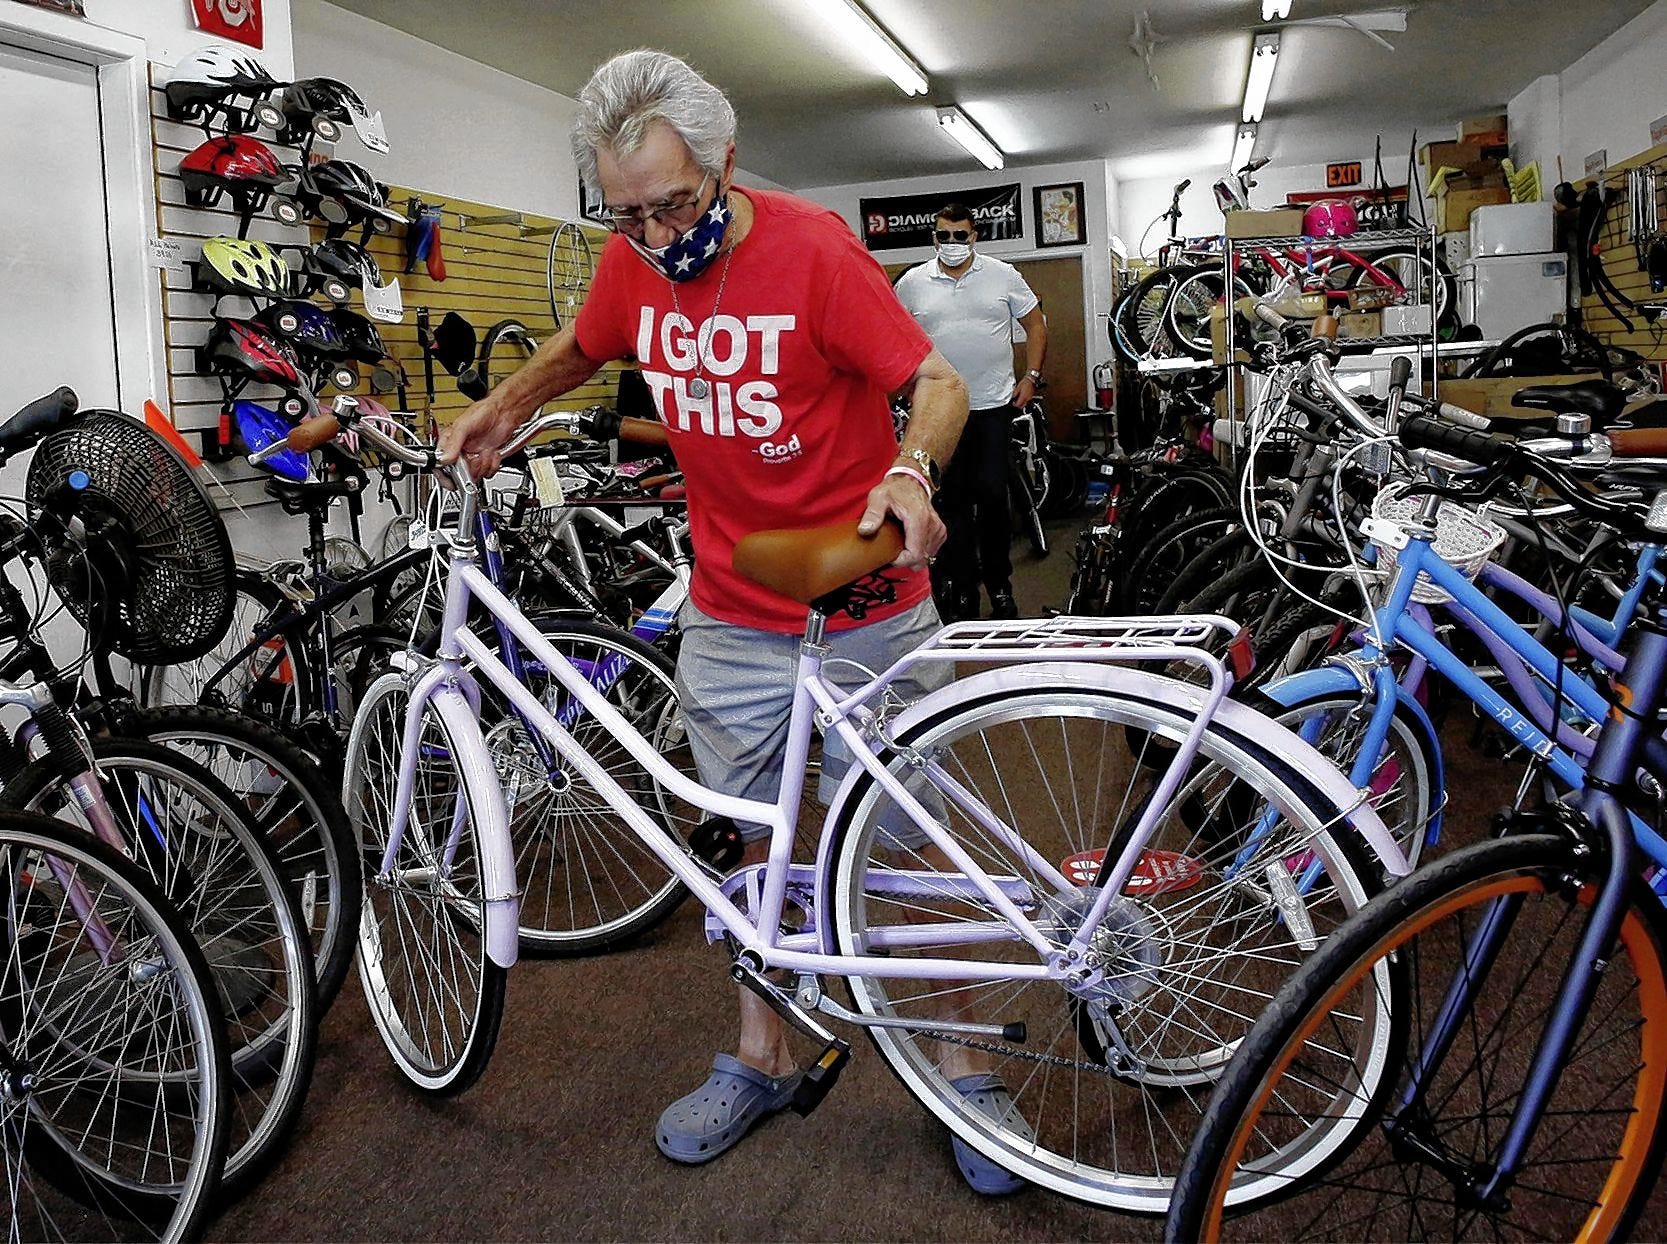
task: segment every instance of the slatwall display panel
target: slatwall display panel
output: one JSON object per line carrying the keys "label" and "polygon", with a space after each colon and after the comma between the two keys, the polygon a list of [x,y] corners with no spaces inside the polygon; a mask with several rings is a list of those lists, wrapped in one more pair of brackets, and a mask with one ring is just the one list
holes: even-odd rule
{"label": "slatwall display panel", "polygon": [[[1618,290],[1638,304],[1667,303],[1667,293],[1657,294],[1651,290],[1648,273],[1641,268],[1634,241],[1628,170],[1652,166],[1657,172],[1657,215],[1667,229],[1667,145],[1615,166],[1603,173],[1603,183],[1618,191],[1599,237],[1605,269]],[[1610,345],[1632,349],[1654,362],[1667,362],[1667,314],[1650,326],[1642,313],[1621,309],[1632,323],[1631,331],[1593,294],[1581,300],[1587,328]]]}
{"label": "slatwall display panel", "polygon": [[[389,205],[404,211],[413,198],[441,208],[441,244],[447,271],[446,280],[433,281],[421,260],[407,274],[405,229],[397,226],[390,234],[373,236],[368,247],[382,269],[384,282],[398,276],[406,309],[403,323],[376,325],[393,355],[403,366],[408,380],[406,404],[421,426],[431,417],[444,424],[469,406],[450,375],[436,363],[433,409],[426,397],[423,354],[418,343],[417,308],[427,306],[434,328],[453,310],[469,321],[481,339],[493,324],[508,317],[521,321],[542,342],[555,330],[547,276],[552,243],[561,221],[477,203],[439,199],[414,188],[392,188]],[[174,423],[192,444],[217,427],[223,402],[218,379],[197,374],[194,353],[211,331],[215,297],[193,290],[190,272],[162,271],[168,379],[165,407]],[[204,130],[169,120],[154,65],[151,104],[158,227],[161,235],[182,240],[188,261],[197,259],[204,238],[238,234],[239,218],[225,201],[216,209],[188,207],[178,169],[181,159],[205,140]],[[274,503],[264,490],[267,474],[236,458],[209,467],[226,488],[219,502],[247,507]],[[324,238],[323,225],[289,227],[264,214],[254,217],[247,236],[278,244],[303,245]],[[618,365],[609,365],[583,387],[551,406],[564,409],[616,402]],[[564,247],[559,258],[584,274],[580,290],[587,289],[606,231],[587,226],[591,252]],[[302,154],[262,131],[252,135],[272,148],[284,164],[300,164]],[[256,308],[248,299],[225,297],[219,303],[222,314],[235,318],[250,316]],[[271,405],[281,396],[275,388],[251,385],[241,396]],[[494,352],[494,374],[515,363],[515,353],[504,346]],[[343,158],[356,161],[356,138],[348,134],[334,149]],[[361,364],[357,393],[370,396],[370,367]],[[392,408],[399,406],[397,394],[374,394]],[[325,407],[338,390],[327,388],[317,395]],[[330,155],[332,145],[318,142],[315,152]],[[357,290],[349,307],[364,313]],[[359,241],[359,229],[352,229],[347,239]],[[479,223],[511,216],[505,223]]]}
{"label": "slatwall display panel", "polygon": [[[552,243],[561,224],[559,220],[456,199],[440,199],[411,188],[391,188],[390,203],[396,210],[409,210],[413,199],[440,210],[440,239],[447,277],[444,281],[431,280],[425,262],[417,259],[406,273],[407,243],[403,228],[372,239],[368,247],[382,269],[384,281],[399,277],[406,315],[403,323],[378,325],[387,344],[406,369],[413,408],[425,408],[423,357],[418,343],[417,308],[428,307],[432,329],[437,329],[447,312],[455,312],[470,322],[481,340],[493,324],[504,319],[519,319],[541,343],[556,332],[548,279]],[[574,409],[616,402],[619,366],[609,364],[588,383],[550,405],[549,409]],[[579,306],[607,234],[600,227],[585,227],[590,249],[563,246],[558,261],[583,273]],[[443,425],[469,406],[450,375],[437,364],[433,416]],[[500,379],[514,364],[518,355],[501,345],[494,350],[492,372]]]}
{"label": "slatwall display panel", "polygon": [[[223,400],[218,379],[197,374],[193,351],[206,340],[212,321],[214,296],[193,291],[190,272],[161,271],[168,367],[168,390],[164,404],[175,425],[194,447],[200,445],[200,433],[217,427]],[[178,168],[182,158],[206,139],[203,129],[170,121],[154,64],[151,103],[157,218],[160,235],[181,240],[188,260],[198,259],[202,239],[238,233],[239,219],[224,197],[219,208],[200,209],[187,206]],[[227,490],[216,497],[224,507],[234,502],[246,508],[272,502],[264,489],[267,474],[236,458],[209,466]],[[248,237],[280,244],[307,244],[310,235],[305,227],[287,227],[269,216],[255,216]],[[256,307],[247,299],[227,297],[220,300],[221,313],[234,318],[251,315]],[[273,149],[282,163],[299,164],[299,150],[276,143],[268,132],[253,135]],[[272,387],[251,385],[241,396],[273,405],[281,394]]]}

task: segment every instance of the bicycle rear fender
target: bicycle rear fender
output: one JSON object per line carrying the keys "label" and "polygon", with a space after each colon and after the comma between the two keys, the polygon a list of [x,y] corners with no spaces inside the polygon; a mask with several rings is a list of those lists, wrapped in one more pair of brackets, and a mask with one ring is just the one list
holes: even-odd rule
{"label": "bicycle rear fender", "polygon": [[[1282,678],[1261,688],[1260,693],[1284,708],[1295,708],[1309,701],[1337,695],[1367,696],[1356,673],[1344,666],[1327,665]],[[1396,686],[1397,702],[1413,719],[1428,741],[1428,751],[1433,761],[1432,770],[1433,790],[1443,796],[1445,791],[1444,759],[1437,732],[1423,705],[1403,688]],[[1425,837],[1425,845],[1432,845],[1439,840],[1444,815],[1445,799],[1437,799]]]}
{"label": "bicycle rear fender", "polygon": [[[1146,671],[1108,664],[1081,662],[1035,662],[987,670],[955,681],[920,700],[888,723],[888,734],[905,742],[915,729],[939,715],[971,701],[1061,687],[1107,693],[1171,708],[1200,712],[1205,701],[1206,689]],[[1345,819],[1360,834],[1391,876],[1401,876],[1410,871],[1397,841],[1373,809],[1336,765],[1295,733],[1247,705],[1231,699],[1221,701],[1212,724],[1252,742],[1289,765],[1295,777],[1346,813]],[[818,848],[816,904],[818,912],[829,912],[834,863],[832,827],[840,824],[861,786],[872,780],[859,762],[851,764],[830,802]],[[835,954],[831,919],[817,920],[822,953]]]}
{"label": "bicycle rear fender", "polygon": [[514,967],[518,956],[519,890],[506,804],[502,794],[502,783],[481,738],[479,716],[470,703],[479,693],[467,669],[450,670],[437,663],[420,677],[412,693],[414,699],[424,698],[438,713],[457,752],[455,759],[468,789],[489,794],[476,804],[476,838],[480,855],[484,901],[485,948],[492,961],[502,968]]}

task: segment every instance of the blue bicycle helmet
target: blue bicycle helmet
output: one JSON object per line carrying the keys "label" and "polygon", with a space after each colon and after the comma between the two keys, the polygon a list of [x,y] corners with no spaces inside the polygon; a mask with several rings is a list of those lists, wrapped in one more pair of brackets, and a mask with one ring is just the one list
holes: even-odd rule
{"label": "blue bicycle helmet", "polygon": [[[233,404],[233,416],[241,436],[251,453],[257,453],[271,445],[286,438],[293,425],[276,412],[254,401],[238,400]],[[307,456],[286,448],[266,460],[263,465],[279,477],[303,484],[311,477]]]}

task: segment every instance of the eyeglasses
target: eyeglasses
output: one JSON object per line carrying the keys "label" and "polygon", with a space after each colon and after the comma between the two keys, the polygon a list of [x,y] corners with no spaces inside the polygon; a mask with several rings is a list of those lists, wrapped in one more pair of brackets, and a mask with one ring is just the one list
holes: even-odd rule
{"label": "eyeglasses", "polygon": [[934,234],[936,241],[941,243],[951,241],[964,242],[971,241],[973,237],[972,231],[968,229],[937,229]]}
{"label": "eyeglasses", "polygon": [[613,230],[634,238],[641,239],[649,221],[681,231],[694,223],[707,185],[712,176],[708,172],[693,195],[679,201],[668,201],[646,211],[642,209],[627,210],[604,207],[602,220]]}

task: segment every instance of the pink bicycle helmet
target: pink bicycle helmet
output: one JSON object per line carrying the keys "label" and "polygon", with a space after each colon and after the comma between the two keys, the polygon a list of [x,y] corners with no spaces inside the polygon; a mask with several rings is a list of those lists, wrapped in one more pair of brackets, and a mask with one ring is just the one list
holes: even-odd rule
{"label": "pink bicycle helmet", "polygon": [[1359,221],[1355,206],[1343,200],[1325,200],[1312,205],[1304,215],[1303,235],[1313,238],[1340,238],[1354,235],[1359,229]]}

